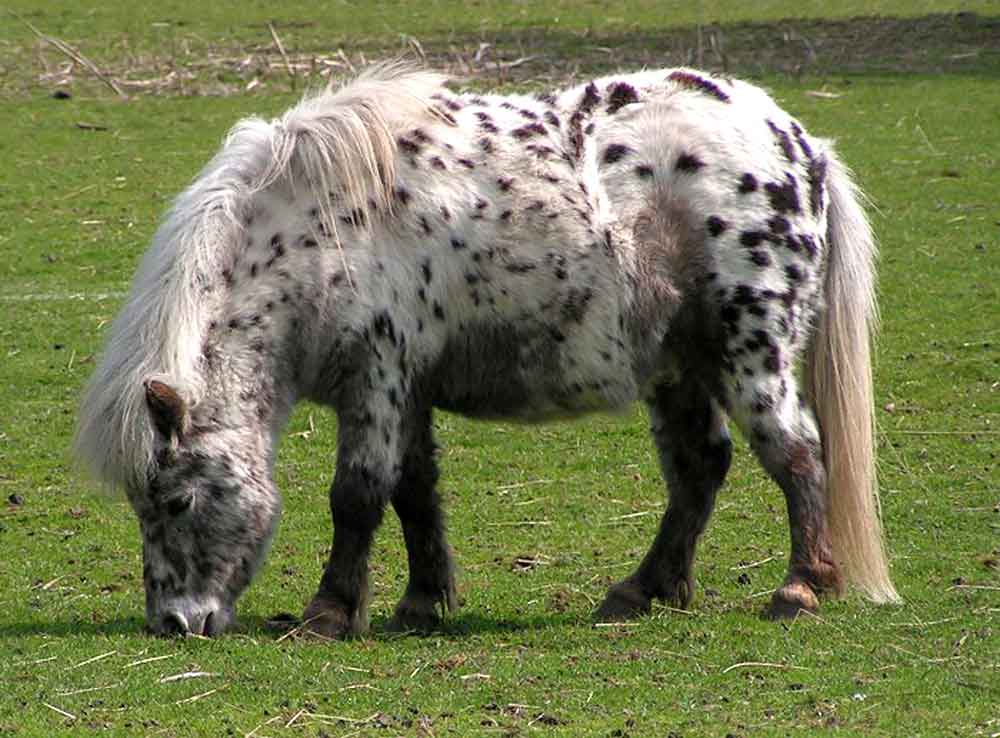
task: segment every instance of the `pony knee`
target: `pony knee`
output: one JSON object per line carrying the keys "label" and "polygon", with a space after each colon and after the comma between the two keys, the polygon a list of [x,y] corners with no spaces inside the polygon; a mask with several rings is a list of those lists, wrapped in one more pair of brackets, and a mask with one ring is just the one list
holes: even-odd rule
{"label": "pony knee", "polygon": [[335,529],[340,527],[364,531],[372,531],[380,525],[386,503],[390,495],[391,487],[378,479],[376,475],[366,468],[349,464],[346,468],[338,468],[335,481],[330,490],[330,507]]}

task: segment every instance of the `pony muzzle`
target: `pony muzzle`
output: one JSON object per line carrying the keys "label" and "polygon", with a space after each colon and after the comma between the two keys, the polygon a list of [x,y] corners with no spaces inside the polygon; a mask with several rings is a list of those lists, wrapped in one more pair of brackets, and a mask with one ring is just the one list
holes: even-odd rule
{"label": "pony muzzle", "polygon": [[204,605],[188,602],[174,602],[161,609],[158,613],[147,617],[149,629],[153,634],[166,637],[191,635],[213,637],[222,634],[235,619],[233,610],[213,603]]}

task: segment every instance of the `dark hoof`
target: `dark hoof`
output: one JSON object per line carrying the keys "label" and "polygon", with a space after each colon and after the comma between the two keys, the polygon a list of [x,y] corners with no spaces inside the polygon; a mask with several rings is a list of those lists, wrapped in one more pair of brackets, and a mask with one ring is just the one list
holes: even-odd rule
{"label": "dark hoof", "polygon": [[418,593],[407,593],[397,605],[392,620],[385,626],[388,632],[419,632],[426,633],[437,629],[440,625],[444,616],[458,607],[458,599],[453,584],[447,590],[435,596]]}
{"label": "dark hoof", "polygon": [[442,619],[434,602],[428,604],[407,598],[400,602],[397,606],[393,617],[386,626],[386,630],[393,633],[414,632],[426,633],[435,630],[440,624]]}
{"label": "dark hoof", "polygon": [[305,609],[303,616],[302,633],[326,639],[341,639],[362,634],[367,629],[356,614],[353,618],[341,604],[333,600],[315,597]]}
{"label": "dark hoof", "polygon": [[637,584],[629,581],[624,581],[613,586],[609,591],[604,601],[594,614],[594,621],[599,622],[624,622],[648,614],[651,608],[651,598],[645,594]]}
{"label": "dark hoof", "polygon": [[787,583],[773,593],[771,603],[765,615],[770,619],[775,620],[796,618],[802,611],[814,614],[819,608],[819,602],[817,596],[809,585],[800,581]]}
{"label": "dark hoof", "polygon": [[666,591],[662,599],[669,605],[677,608],[681,610],[687,610],[693,599],[695,587],[693,578],[679,576],[671,583],[666,587]]}

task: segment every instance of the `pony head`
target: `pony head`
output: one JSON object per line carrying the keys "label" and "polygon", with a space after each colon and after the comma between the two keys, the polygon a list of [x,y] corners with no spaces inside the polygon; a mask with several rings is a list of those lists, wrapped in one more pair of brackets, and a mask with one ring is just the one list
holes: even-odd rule
{"label": "pony head", "polygon": [[268,452],[246,436],[246,431],[221,424],[210,408],[190,407],[173,387],[157,379],[145,383],[145,397],[155,434],[154,457],[142,489],[129,489],[129,499],[138,517],[142,533],[147,626],[159,635],[185,634],[218,635],[234,621],[236,603],[264,558],[280,514],[280,499],[263,462]]}

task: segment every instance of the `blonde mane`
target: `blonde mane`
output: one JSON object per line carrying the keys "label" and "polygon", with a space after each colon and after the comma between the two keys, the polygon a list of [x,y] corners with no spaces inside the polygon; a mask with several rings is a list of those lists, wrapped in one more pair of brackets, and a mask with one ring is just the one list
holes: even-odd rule
{"label": "blonde mane", "polygon": [[100,362],[83,395],[74,447],[77,458],[109,487],[141,490],[154,458],[154,431],[145,401],[144,384],[154,378],[170,383],[190,405],[196,404],[206,391],[198,362],[210,318],[226,299],[224,285],[217,276],[232,264],[243,247],[243,230],[252,210],[254,195],[276,184],[308,188],[328,223],[337,224],[332,216],[334,195],[370,224],[373,211],[390,212],[395,173],[396,131],[403,124],[438,114],[431,96],[440,88],[445,78],[398,63],[376,66],[337,91],[329,88],[305,97],[298,105],[271,123],[255,117],[241,121],[229,132],[221,149],[187,189],[175,199],[137,271],[126,304],[112,324]]}

